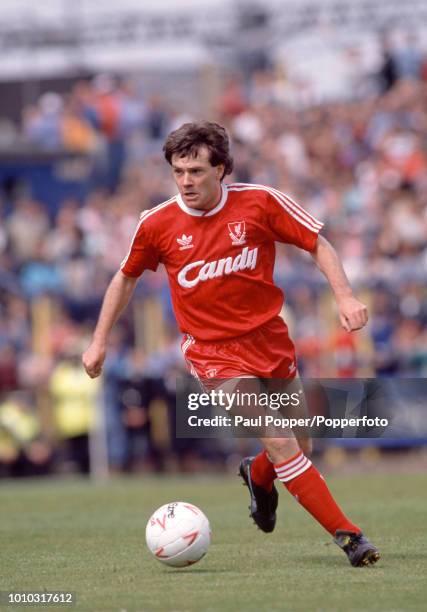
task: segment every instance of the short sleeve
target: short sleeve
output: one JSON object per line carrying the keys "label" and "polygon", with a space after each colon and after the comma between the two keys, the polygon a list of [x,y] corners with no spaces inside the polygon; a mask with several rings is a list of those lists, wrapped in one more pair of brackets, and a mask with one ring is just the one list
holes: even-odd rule
{"label": "short sleeve", "polygon": [[130,248],[126,256],[122,262],[120,268],[125,276],[134,277],[138,277],[147,269],[154,271],[157,269],[160,259],[158,251],[144,221],[144,216],[140,221],[137,227],[134,235],[132,239]]}
{"label": "short sleeve", "polygon": [[267,197],[267,221],[276,241],[292,244],[307,251],[312,252],[315,248],[319,231],[323,227],[323,223],[318,220],[310,214],[288,196],[274,189],[269,189]]}

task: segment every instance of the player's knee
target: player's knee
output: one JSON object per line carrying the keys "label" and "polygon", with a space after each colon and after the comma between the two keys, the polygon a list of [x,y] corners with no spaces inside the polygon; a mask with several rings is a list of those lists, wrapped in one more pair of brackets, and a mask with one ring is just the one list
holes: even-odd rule
{"label": "player's knee", "polygon": [[290,457],[298,451],[298,445],[294,437],[290,437],[288,438],[264,438],[262,441],[268,453],[274,462],[274,463],[278,463],[285,460]]}

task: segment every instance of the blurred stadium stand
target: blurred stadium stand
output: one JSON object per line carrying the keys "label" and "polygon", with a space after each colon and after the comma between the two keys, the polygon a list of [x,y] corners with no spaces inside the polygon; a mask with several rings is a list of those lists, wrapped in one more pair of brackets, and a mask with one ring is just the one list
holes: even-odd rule
{"label": "blurred stadium stand", "polygon": [[370,329],[353,337],[339,331],[328,290],[311,263],[293,249],[279,249],[275,280],[287,293],[286,316],[297,343],[301,370],[305,376],[364,376],[425,377],[427,372],[426,289],[427,245],[427,84],[425,2],[292,1],[236,2],[229,0],[144,2],[123,0],[117,10],[90,0],[32,2],[3,0],[0,10],[1,87],[0,114],[0,476],[89,470],[89,454],[105,452],[90,438],[97,405],[101,407],[111,470],[196,469],[199,464],[223,467],[242,442],[187,441],[174,439],[174,377],[184,370],[164,273],[143,275],[134,299],[115,332],[102,386],[88,388],[78,361],[97,316],[105,288],[127,250],[140,211],[168,198],[175,191],[160,149],[166,134],[187,119],[204,117],[221,121],[232,134],[236,165],[232,180],[271,184],[289,193],[326,223],[326,235],[338,248],[354,286],[371,309]]}

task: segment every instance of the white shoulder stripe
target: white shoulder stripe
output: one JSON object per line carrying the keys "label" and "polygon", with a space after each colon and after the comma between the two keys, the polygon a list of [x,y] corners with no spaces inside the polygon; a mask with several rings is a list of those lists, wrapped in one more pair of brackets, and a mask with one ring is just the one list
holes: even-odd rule
{"label": "white shoulder stripe", "polygon": [[318,226],[319,228],[323,227],[323,223],[317,219],[308,212],[303,208],[288,195],[273,188],[272,187],[272,192],[281,197],[297,212],[298,212],[305,218],[313,223],[313,225]]}
{"label": "white shoulder stripe", "polygon": [[237,184],[228,186],[229,191],[261,190],[266,192],[273,196],[280,205],[295,219],[300,223],[317,234],[323,226],[323,223],[319,221],[310,215],[303,209],[297,205],[295,205],[285,195],[278,191],[268,187],[260,185],[251,185],[247,184],[243,186],[238,186]]}
{"label": "white shoulder stripe", "polygon": [[166,205],[167,205],[176,201],[177,196],[173,196],[173,197],[149,209],[143,210],[139,218],[141,219],[149,214],[161,209]]}
{"label": "white shoulder stripe", "polygon": [[134,241],[143,222],[147,220],[151,216],[157,212],[168,206],[176,201],[176,195],[174,197],[160,204],[153,208],[143,212],[140,217],[140,219],[135,231],[131,240],[130,247],[125,257],[122,261],[120,265],[120,270],[124,267],[131,253]]}
{"label": "white shoulder stripe", "polygon": [[323,223],[311,215],[304,209],[288,196],[272,188],[272,194],[279,198],[283,203],[288,205],[296,214],[302,217],[309,223],[310,223],[319,230],[323,227]]}
{"label": "white shoulder stripe", "polygon": [[324,224],[309,213],[298,204],[289,196],[272,187],[262,185],[252,184],[235,183],[233,186],[242,187],[247,187],[254,188],[265,189],[281,198],[288,203],[290,207],[294,209],[297,214],[300,213],[308,222],[312,222],[314,226],[319,226],[319,230]]}
{"label": "white shoulder stripe", "polygon": [[144,221],[154,214],[158,212],[171,204],[176,203],[176,197],[175,197],[163,203],[158,205],[155,207],[143,212],[140,218],[140,221]]}

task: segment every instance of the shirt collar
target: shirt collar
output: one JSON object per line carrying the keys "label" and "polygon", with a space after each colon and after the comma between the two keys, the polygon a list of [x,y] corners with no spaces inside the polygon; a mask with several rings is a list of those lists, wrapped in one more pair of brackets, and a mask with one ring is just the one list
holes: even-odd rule
{"label": "shirt collar", "polygon": [[215,207],[207,211],[200,210],[188,207],[184,202],[180,194],[178,194],[177,198],[177,202],[180,208],[185,212],[193,216],[205,217],[212,216],[219,212],[225,205],[227,200],[228,194],[227,186],[223,183],[221,183],[221,188],[222,192],[220,201]]}

